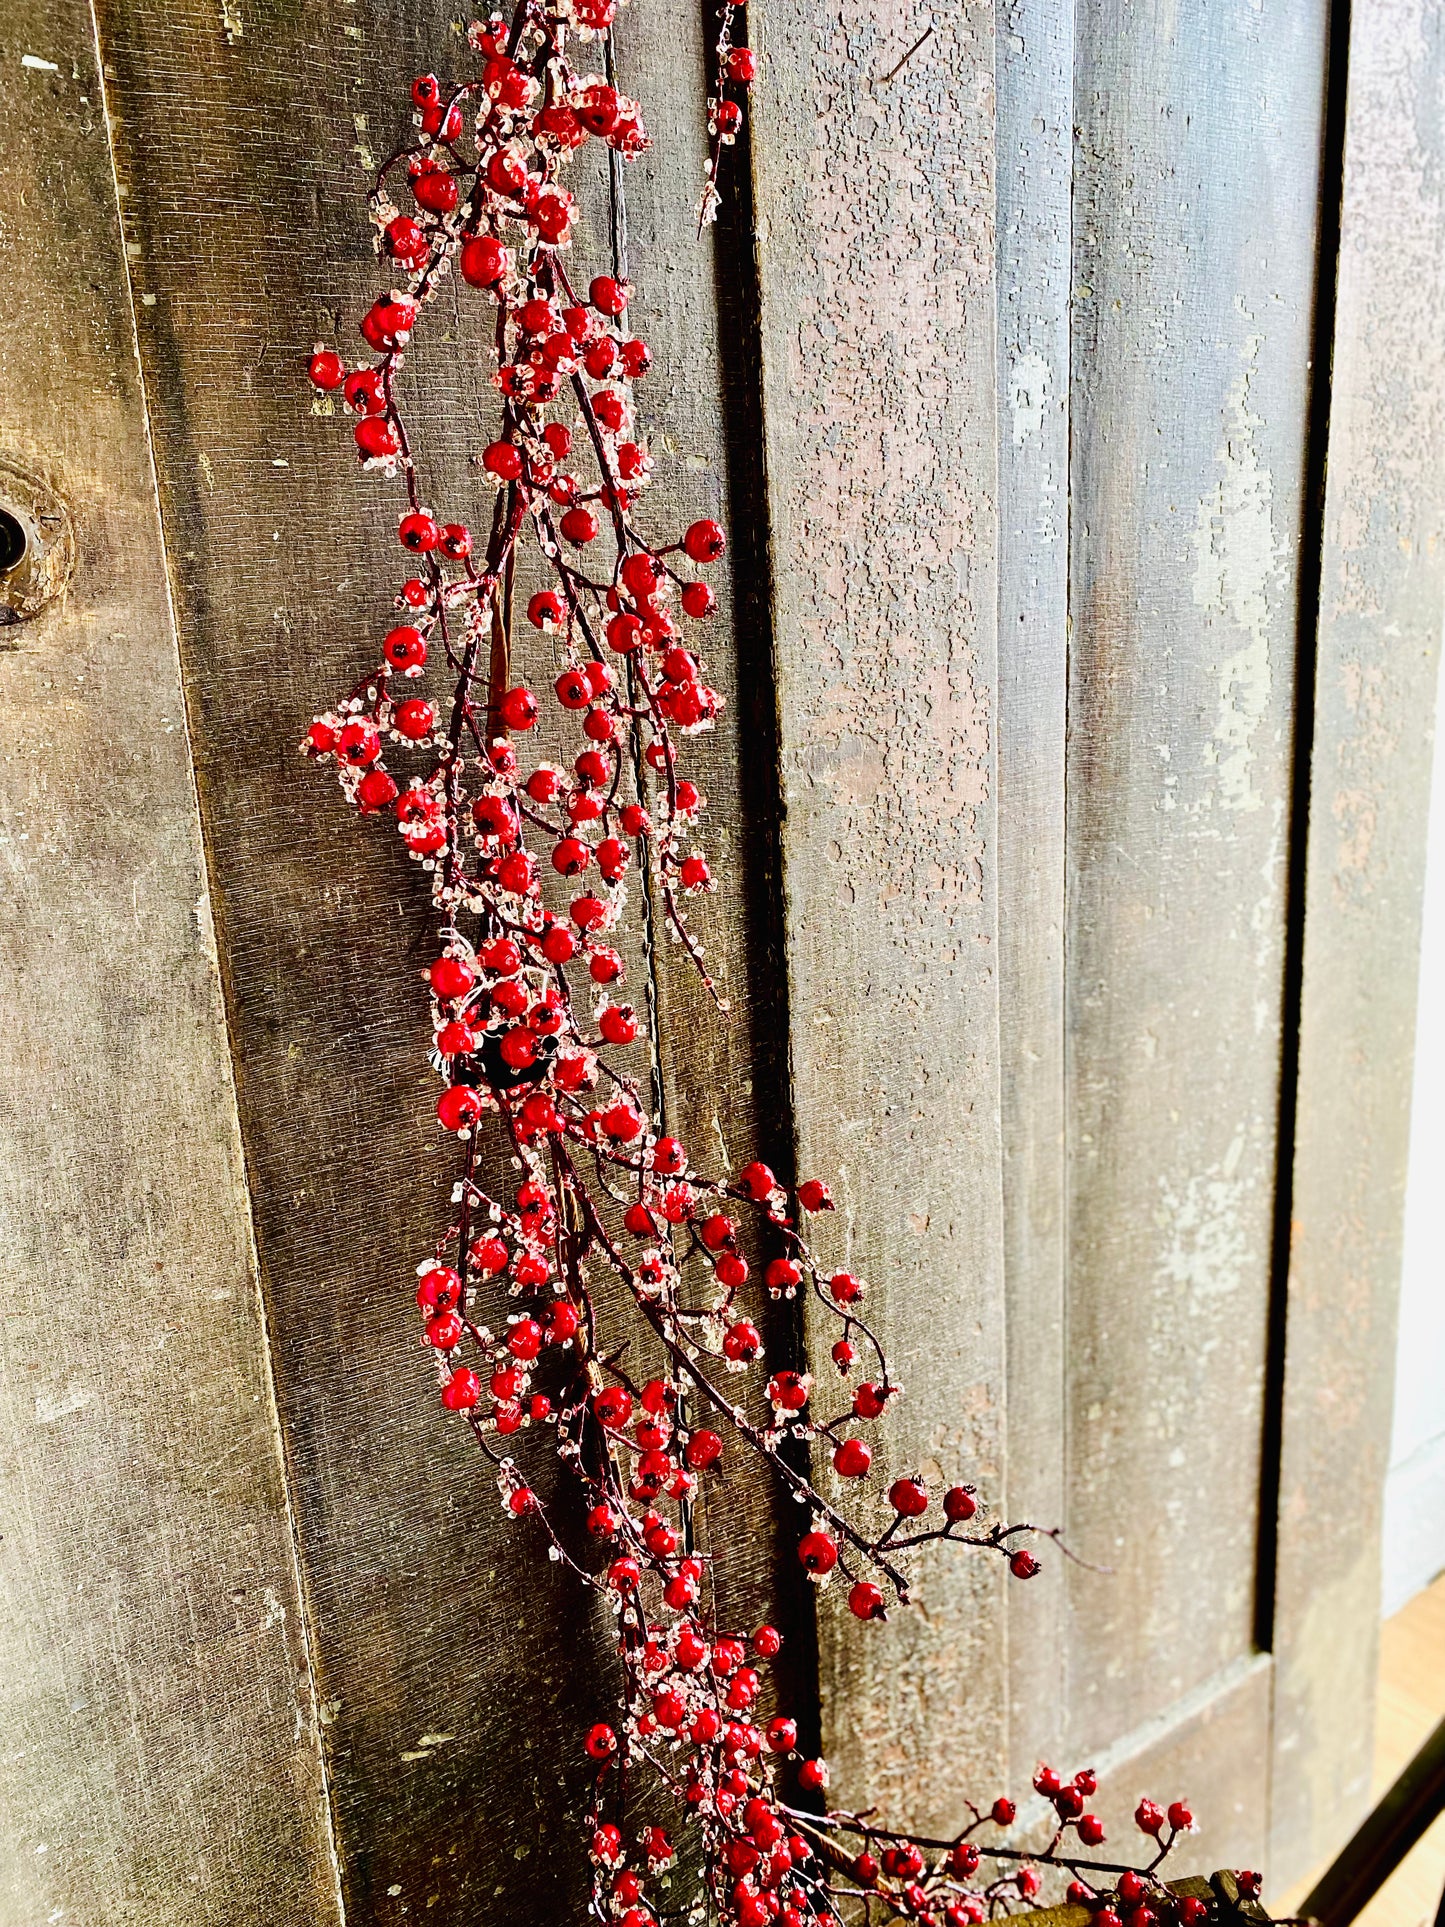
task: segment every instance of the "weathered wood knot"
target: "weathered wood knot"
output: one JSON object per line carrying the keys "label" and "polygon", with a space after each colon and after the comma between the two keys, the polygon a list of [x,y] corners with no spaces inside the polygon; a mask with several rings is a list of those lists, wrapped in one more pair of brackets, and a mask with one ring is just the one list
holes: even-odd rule
{"label": "weathered wood knot", "polygon": [[75,567],[76,547],[73,522],[63,502],[41,479],[0,455],[0,629],[31,620],[61,595]]}

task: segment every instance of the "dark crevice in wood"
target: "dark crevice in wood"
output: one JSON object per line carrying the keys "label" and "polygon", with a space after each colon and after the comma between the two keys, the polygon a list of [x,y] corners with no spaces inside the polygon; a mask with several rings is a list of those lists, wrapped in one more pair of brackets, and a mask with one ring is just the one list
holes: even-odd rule
{"label": "dark crevice in wood", "polygon": [[1287,870],[1276,1182],[1266,1359],[1256,1577],[1255,1643],[1263,1651],[1274,1645],[1289,1282],[1294,1204],[1294,1173],[1305,940],[1306,877],[1328,454],[1345,157],[1351,0],[1330,0],[1327,28],[1325,105],[1321,156],[1319,226],[1297,593],[1297,620]]}
{"label": "dark crevice in wood", "polygon": [[[796,1135],[789,1044],[791,1034],[782,869],[782,775],[773,612],[773,569],[763,419],[761,295],[757,254],[750,111],[745,110],[735,147],[724,151],[714,244],[732,568],[739,740],[747,747],[738,772],[742,807],[737,863],[751,937],[747,950],[755,1041],[754,1081],[760,1138],[750,1152],[766,1161],[785,1185],[797,1179]],[[777,1481],[776,1618],[785,1640],[778,1675],[780,1705],[798,1722],[799,1747],[810,1755],[819,1751],[821,1728],[818,1640],[813,1590],[794,1557],[795,1541],[808,1522],[802,1509],[788,1504]],[[802,1368],[806,1361],[802,1305],[766,1306],[768,1354],[781,1367]],[[703,15],[709,94],[717,92],[716,46],[719,13],[712,0],[704,0]],[[746,44],[742,9],[734,16],[733,43]]]}

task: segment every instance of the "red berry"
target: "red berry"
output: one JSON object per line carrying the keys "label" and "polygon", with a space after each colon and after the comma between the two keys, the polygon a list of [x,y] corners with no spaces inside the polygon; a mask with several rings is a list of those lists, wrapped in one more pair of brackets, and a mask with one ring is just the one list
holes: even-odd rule
{"label": "red berry", "polygon": [[802,1276],[800,1265],[790,1259],[778,1258],[769,1262],[764,1272],[764,1281],[771,1292],[792,1295],[796,1290]]}
{"label": "red berry", "polygon": [[838,1549],[836,1543],[826,1531],[814,1529],[803,1536],[798,1546],[798,1555],[801,1562],[810,1574],[821,1577],[831,1572],[838,1560]]}
{"label": "red berry", "polygon": [[831,1277],[829,1285],[830,1293],[836,1302],[842,1304],[852,1304],[862,1295],[863,1287],[860,1281],[849,1272],[841,1271]]}
{"label": "red berry", "polygon": [[308,368],[309,379],[321,391],[333,391],[341,385],[345,377],[344,366],[340,358],[333,350],[319,350],[311,356]]}
{"label": "red berry", "polygon": [[523,460],[521,452],[514,443],[506,441],[496,441],[487,446],[483,454],[483,464],[486,469],[501,480],[509,482],[517,480],[523,471]]}
{"label": "red berry", "polygon": [[506,270],[508,258],[506,249],[491,235],[470,238],[462,247],[459,264],[462,278],[472,286],[485,287],[494,285]]}
{"label": "red berry", "polygon": [[697,1227],[697,1236],[710,1251],[720,1251],[739,1227],[717,1209]]}
{"label": "red berry", "polygon": [[351,763],[352,769],[366,769],[367,763],[374,763],[381,752],[381,739],[374,723],[366,723],[356,716],[356,721],[347,724],[337,739],[337,746],[343,763]]}
{"label": "red berry", "polygon": [[1013,1801],[1005,1797],[1001,1797],[992,1804],[991,1817],[994,1823],[1001,1827],[1011,1826],[1016,1818],[1016,1807]]}
{"label": "red berry", "polygon": [[1027,1579],[1035,1576],[1040,1569],[1038,1560],[1026,1549],[1021,1548],[1012,1555],[1009,1562],[1010,1571],[1016,1578]]}
{"label": "red berry", "polygon": [[385,413],[386,399],[380,370],[374,369],[355,370],[345,378],[342,390],[344,402],[356,413],[366,415]]}
{"label": "red berry", "polygon": [[716,1462],[722,1453],[723,1441],[717,1433],[707,1429],[701,1429],[692,1433],[684,1452],[687,1463],[693,1470],[705,1470]]}
{"label": "red berry", "polygon": [[561,596],[554,591],[544,589],[531,596],[527,606],[528,619],[539,629],[560,624],[564,618],[564,609]]}
{"label": "red berry", "polygon": [[599,1029],[604,1039],[610,1044],[622,1046],[632,1043],[638,1035],[639,1026],[635,1012],[628,1006],[609,1006],[600,1014]]}
{"label": "red berry", "polygon": [[442,955],[430,966],[428,977],[432,989],[439,998],[452,1000],[465,996],[476,983],[476,971],[465,958],[452,955]]}
{"label": "red berry", "polygon": [[462,1318],[453,1310],[440,1310],[427,1321],[425,1332],[427,1343],[440,1350],[450,1350],[460,1342],[464,1329]]}
{"label": "red berry", "polygon": [[588,346],[583,358],[586,371],[596,379],[604,378],[612,368],[617,358],[617,344],[611,335],[604,335]]}
{"label": "red berry", "polygon": [[402,546],[415,553],[424,553],[436,548],[441,538],[440,528],[432,516],[423,512],[406,515],[400,522],[398,532]]}
{"label": "red berry", "polygon": [[746,85],[751,83],[757,76],[757,57],[749,48],[738,47],[729,50],[727,57],[727,78],[735,83]]}
{"label": "red berry", "polygon": [[386,295],[374,303],[361,322],[361,334],[378,354],[404,347],[415,324],[418,310],[416,301],[406,295]]}
{"label": "red berry", "polygon": [[827,1186],[816,1179],[809,1179],[799,1185],[797,1194],[799,1203],[804,1210],[812,1214],[832,1209],[832,1200]]}
{"label": "red berry", "polygon": [[436,721],[435,712],[430,703],[420,699],[411,699],[398,706],[394,716],[394,724],[399,733],[411,741],[421,741],[430,734]]}
{"label": "red berry", "polygon": [[681,1175],[687,1168],[687,1152],[679,1139],[669,1136],[659,1137],[654,1146],[652,1161],[653,1169],[662,1175]]}
{"label": "red berry", "polygon": [[442,1389],[441,1397],[444,1408],[456,1411],[471,1409],[480,1401],[481,1389],[476,1373],[468,1367],[462,1367],[455,1371]]}
{"label": "red berry", "polygon": [[885,1389],[871,1383],[859,1384],[854,1394],[853,1409],[855,1416],[864,1419],[876,1419],[883,1414],[888,1394]]}
{"label": "red berry", "polygon": [[727,1328],[723,1338],[723,1351],[726,1358],[734,1363],[747,1363],[757,1358],[762,1349],[762,1341],[755,1325],[747,1320],[739,1320]]}
{"label": "red berry", "polygon": [[717,560],[724,552],[726,544],[724,533],[721,527],[716,521],[709,518],[696,521],[685,532],[682,545],[689,558],[698,564],[705,565]]}
{"label": "red berry", "polygon": [[592,692],[586,674],[578,667],[570,667],[562,672],[556,680],[555,689],[559,701],[565,709],[578,710],[587,707],[592,699]]}
{"label": "red berry", "polygon": [[616,1753],[618,1744],[616,1734],[610,1726],[599,1722],[591,1728],[586,1739],[586,1750],[590,1757],[598,1761],[608,1760]]}
{"label": "red berry", "polygon": [[407,267],[415,267],[425,260],[431,249],[426,231],[410,216],[399,215],[387,225],[384,238],[386,252]]}
{"label": "red berry", "polygon": [[462,1131],[475,1126],[483,1112],[482,1098],[473,1087],[454,1084],[443,1091],[437,1103],[437,1115],[443,1127],[449,1131]]}
{"label": "red berry", "polygon": [[631,1393],[623,1386],[610,1386],[603,1389],[593,1397],[593,1409],[600,1423],[606,1428],[616,1430],[626,1425],[632,1415],[633,1403]]}
{"label": "red berry", "polygon": [[863,1478],[870,1468],[872,1455],[871,1450],[865,1442],[856,1438],[847,1438],[839,1445],[833,1456],[833,1466],[840,1476],[848,1478]]}
{"label": "red berry", "polygon": [[460,1276],[453,1268],[443,1265],[433,1265],[421,1276],[416,1295],[418,1307],[424,1311],[451,1310],[460,1298],[461,1283]]}
{"label": "red berry", "polygon": [[540,1352],[543,1340],[542,1329],[535,1319],[523,1318],[510,1327],[507,1338],[508,1349],[514,1357],[524,1360],[535,1359]]}
{"label": "red berry", "polygon": [[538,714],[537,697],[529,690],[520,686],[506,692],[501,699],[499,706],[500,719],[509,729],[524,731],[535,726]]}
{"label": "red berry", "polygon": [[554,869],[563,876],[574,876],[580,874],[587,866],[590,860],[590,853],[587,845],[575,837],[564,837],[554,847],[551,859]]}
{"label": "red berry", "polygon": [[390,631],[384,639],[382,649],[384,659],[391,667],[403,670],[420,667],[426,663],[428,651],[426,640],[418,629],[411,625],[400,625]]}
{"label": "red berry", "polygon": [[1171,1803],[1167,1811],[1167,1816],[1170,1827],[1176,1831],[1189,1831],[1193,1825],[1192,1811],[1185,1803],[1177,1801]]}
{"label": "red berry", "polygon": [[395,457],[400,449],[399,439],[391,422],[375,415],[368,415],[355,425],[354,438],[359,452],[363,460],[385,461]]}
{"label": "red berry", "polygon": [[589,297],[592,304],[599,312],[614,317],[621,314],[627,306],[627,285],[609,276],[598,276],[592,280],[589,291]]}
{"label": "red berry", "polygon": [[943,1507],[945,1515],[950,1523],[962,1523],[972,1518],[977,1510],[977,1501],[971,1492],[963,1486],[955,1486],[946,1491],[943,1498]]}
{"label": "red berry", "polygon": [[1105,1830],[1098,1816],[1087,1812],[1078,1820],[1077,1829],[1080,1840],[1087,1846],[1094,1847],[1103,1843],[1105,1839]]}
{"label": "red berry", "polygon": [[383,809],[394,801],[398,794],[397,785],[388,772],[378,767],[370,770],[363,776],[357,788],[356,799],[362,814],[368,814]]}
{"label": "red berry", "polygon": [[1146,1798],[1141,1800],[1136,1808],[1134,1816],[1136,1826],[1145,1834],[1157,1837],[1162,1831],[1165,1819],[1164,1813],[1154,1801]]}
{"label": "red berry", "polygon": [[598,533],[598,522],[594,513],[588,508],[579,505],[569,508],[562,517],[560,525],[563,536],[575,546],[584,546],[594,540]]}
{"label": "red berry", "polygon": [[926,1512],[928,1505],[928,1496],[926,1490],[918,1480],[910,1478],[900,1478],[890,1486],[888,1494],[889,1502],[900,1515],[907,1518],[918,1518]]}
{"label": "red berry", "polygon": [[857,1618],[865,1622],[884,1619],[886,1615],[883,1593],[874,1583],[864,1581],[853,1585],[848,1597],[849,1610]]}

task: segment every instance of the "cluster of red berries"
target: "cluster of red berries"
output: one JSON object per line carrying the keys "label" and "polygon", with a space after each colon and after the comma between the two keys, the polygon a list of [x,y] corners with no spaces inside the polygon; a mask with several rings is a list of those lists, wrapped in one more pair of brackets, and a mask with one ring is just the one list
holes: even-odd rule
{"label": "cluster of red berries", "polygon": [[[921,1923],[921,1927],[974,1927],[1003,1913],[1027,1912],[1039,1900],[1045,1872],[1051,1869],[1071,1875],[1063,1898],[1091,1910],[1096,1927],[1203,1927],[1211,1909],[1202,1899],[1175,1895],[1160,1879],[1158,1869],[1179,1836],[1193,1828],[1193,1815],[1181,1801],[1170,1805],[1167,1816],[1151,1801],[1141,1801],[1135,1817],[1140,1831],[1156,1843],[1148,1864],[1139,1868],[1108,1866],[1084,1857],[1079,1848],[1095,1849],[1105,1841],[1103,1825],[1086,1807],[1098,1788],[1097,1775],[1086,1769],[1066,1781],[1052,1768],[1042,1764],[1033,1778],[1034,1790],[1056,1815],[1051,1839],[1036,1852],[1009,1846],[993,1837],[1014,1827],[1021,1818],[1013,1800],[1001,1797],[985,1810],[967,1802],[972,1819],[954,1841],[944,1847],[874,1825],[870,1816],[836,1812],[820,1815],[783,1809],[821,1865],[820,1876],[838,1919],[847,1900],[883,1903],[884,1917]],[[801,1913],[802,1922],[819,1917]],[[1118,1876],[1101,1882],[1099,1874]]]}
{"label": "cluster of red berries", "polygon": [[[571,47],[610,32],[617,0],[519,0],[515,13],[470,28],[480,75],[450,92],[429,74],[411,84],[414,135],[382,168],[370,200],[380,251],[406,283],[377,297],[359,324],[371,358],[353,367],[319,344],[309,364],[314,388],[351,409],[362,464],[405,485],[397,538],[411,565],[373,667],[309,729],[303,746],[363,816],[389,817],[429,879],[440,932],[427,975],[439,1124],[461,1142],[454,1219],[418,1270],[416,1299],[446,1409],[461,1416],[495,1470],[505,1511],[541,1530],[551,1555],[607,1600],[617,1619],[619,1712],[586,1736],[598,1783],[590,1826],[596,1911],[629,1927],[656,1927],[649,1884],[674,1858],[662,1824],[623,1835],[621,1763],[651,1767],[657,1793],[702,1828],[704,1876],[721,1921],[743,1927],[839,1920],[834,1823],[782,1802],[823,1793],[826,1765],[798,1754],[795,1722],[768,1709],[778,1632],[730,1635],[714,1622],[711,1558],[694,1541],[693,1496],[736,1444],[759,1458],[808,1509],[797,1555],[812,1580],[845,1579],[851,1612],[869,1622],[908,1597],[902,1555],[945,1538],[998,1552],[1021,1580],[1038,1571],[1022,1526],[982,1523],[974,1488],[955,1484],[935,1499],[919,1477],[894,1477],[866,1525],[831,1502],[798,1467],[801,1453],[826,1451],[843,1488],[867,1487],[876,1454],[867,1432],[900,1391],[862,1311],[863,1282],[815,1258],[800,1228],[833,1205],[820,1180],[788,1187],[758,1161],[725,1178],[704,1174],[643,1097],[648,1023],[622,996],[628,881],[634,874],[710,986],[686,904],[714,887],[695,829],[707,803],[679,765],[683,739],[711,727],[721,707],[695,638],[718,605],[704,572],[725,553],[723,528],[705,516],[671,540],[650,539],[637,517],[654,465],[633,394],[652,357],[628,322],[630,288],[617,270],[574,283],[568,264],[576,207],[564,170],[592,139],[626,162],[648,146],[639,105],[571,62]],[[491,492],[482,533],[429,507],[403,409],[406,364],[430,304],[454,272],[481,307],[495,346],[498,425],[474,459]],[[845,1382],[866,1353],[870,1370],[832,1418],[817,1413],[809,1373],[770,1367],[749,1292],[769,1300],[808,1294],[837,1321],[831,1360]],[[978,1917],[971,1889],[937,1909],[919,1848],[891,1836],[868,1890],[903,1916],[951,1927]],[[721,150],[736,136],[755,57],[733,41],[736,6],[722,7],[704,219],[714,210]],[[512,1454],[538,1441],[575,1475],[599,1561],[576,1556]],[[536,734],[554,743],[570,722],[578,734],[560,761],[521,749]],[[514,619],[516,578],[524,565],[542,576]],[[513,667],[526,636],[542,669],[529,683]],[[1091,1816],[1059,1810],[1061,1831],[1086,1841]],[[745,1406],[728,1378],[751,1372],[756,1390]]]}

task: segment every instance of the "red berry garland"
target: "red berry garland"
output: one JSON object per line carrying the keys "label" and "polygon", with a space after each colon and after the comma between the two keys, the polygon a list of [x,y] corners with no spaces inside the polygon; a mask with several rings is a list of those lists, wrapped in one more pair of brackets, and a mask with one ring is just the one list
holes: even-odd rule
{"label": "red berry garland", "polygon": [[[628,1057],[645,1030],[633,1006],[614,997],[631,870],[713,990],[684,902],[715,887],[696,829],[707,802],[680,769],[684,739],[711,728],[720,710],[696,629],[718,606],[703,574],[726,551],[724,528],[704,517],[670,540],[651,539],[637,516],[654,467],[631,388],[650,368],[648,346],[627,326],[632,291],[621,262],[586,282],[568,260],[575,208],[566,169],[595,138],[615,171],[649,145],[639,105],[573,59],[604,36],[608,76],[616,0],[519,0],[515,14],[471,26],[478,76],[450,91],[428,74],[411,84],[416,134],[381,169],[370,199],[380,252],[406,281],[373,301],[359,329],[375,360],[353,369],[319,343],[308,368],[317,390],[342,392],[363,466],[402,478],[407,500],[397,531],[412,568],[374,668],[306,733],[305,753],[334,766],[344,794],[362,815],[388,815],[429,879],[440,926],[429,984],[439,1125],[462,1141],[454,1220],[420,1268],[416,1299],[446,1409],[461,1415],[496,1474],[503,1508],[616,1613],[620,1662],[616,1714],[588,1731],[580,1750],[597,1768],[589,1837],[596,1912],[627,1927],[653,1927],[674,1848],[663,1823],[636,1828],[635,1788],[646,1771],[660,1819],[701,1833],[702,1879],[718,1919],[742,1927],[899,1918],[954,1927],[1033,1901],[1041,1863],[1066,1869],[1105,1927],[1197,1922],[1153,1871],[1191,1816],[1143,1801],[1135,1820],[1158,1850],[1142,1873],[1087,1861],[1078,1850],[1103,1843],[1088,1773],[1067,1784],[1041,1767],[1034,1788],[1057,1816],[1050,1844],[1030,1855],[974,1834],[1014,1824],[1013,1804],[1000,1799],[943,1849],[822,1806],[826,1764],[798,1756],[796,1723],[759,1710],[779,1633],[726,1634],[713,1618],[711,1559],[694,1544],[693,1495],[732,1450],[764,1460],[808,1510],[797,1553],[811,1579],[843,1578],[852,1614],[869,1623],[909,1597],[904,1555],[944,1538],[1001,1554],[1019,1579],[1038,1570],[1023,1525],[981,1524],[972,1487],[933,1494],[917,1476],[870,1487],[875,1449],[855,1428],[878,1422],[899,1390],[861,1309],[862,1281],[816,1260],[800,1226],[833,1206],[822,1181],[787,1187],[756,1160],[731,1178],[706,1175],[657,1123]],[[499,420],[477,463],[493,490],[484,539],[428,507],[397,384],[430,305],[454,269],[493,323]],[[742,1218],[772,1241],[761,1292],[776,1300],[807,1292],[840,1327],[831,1357],[844,1380],[865,1354],[873,1369],[833,1418],[815,1411],[811,1375],[770,1368],[745,1296],[755,1273]],[[737,136],[757,59],[734,38],[740,7],[722,6],[701,221],[715,216],[722,152]],[[556,1451],[581,1488],[597,1569],[567,1550],[516,1457],[521,1451]],[[581,737],[569,770],[525,755],[521,745],[553,699]],[[872,1499],[844,1514],[798,1468],[798,1447],[826,1450],[839,1477]],[[529,539],[546,577],[513,625],[518,552]],[[488,1137],[521,1175],[508,1196],[488,1190],[480,1145]],[[542,636],[552,667],[515,681],[514,650],[530,629]],[[1114,1905],[1083,1878],[1121,1873]],[[750,1374],[765,1393],[745,1407],[735,1379]],[[430,668],[446,687],[417,690]]]}

